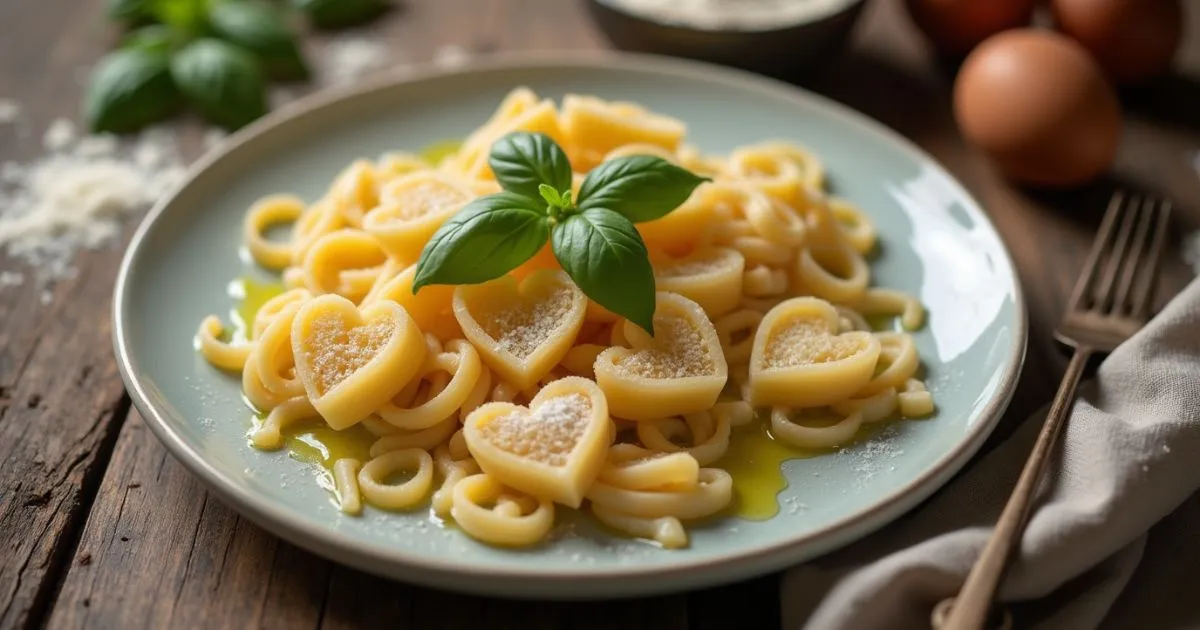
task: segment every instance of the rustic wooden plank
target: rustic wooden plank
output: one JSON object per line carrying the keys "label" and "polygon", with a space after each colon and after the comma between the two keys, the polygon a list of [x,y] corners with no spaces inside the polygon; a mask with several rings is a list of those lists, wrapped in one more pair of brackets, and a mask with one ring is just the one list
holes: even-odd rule
{"label": "rustic wooden plank", "polygon": [[[62,565],[68,559],[128,405],[112,358],[109,316],[111,286],[120,252],[118,248],[81,254],[76,261],[80,275],[49,288],[36,285],[34,271],[0,255],[0,271],[24,275],[25,284],[0,288],[0,462],[0,558],[0,627],[17,628],[35,625],[49,603]],[[0,125],[0,162],[30,160],[41,152],[40,131],[57,116],[75,117],[80,87],[76,78],[112,35],[94,27],[100,1],[46,0],[36,6],[7,3],[0,7],[0,22],[6,25],[0,44],[0,96],[19,99],[24,109],[16,124]]]}
{"label": "rustic wooden plank", "polygon": [[[405,585],[332,564],[268,535],[207,494],[163,449],[133,413],[123,430],[48,625],[55,627],[112,627],[181,624],[360,627],[365,626],[460,627],[467,623],[544,628],[583,624],[598,627],[717,628],[736,620],[753,627],[778,627],[777,589],[775,576],[682,596],[581,604],[523,602],[464,596]],[[909,31],[895,29],[897,3],[877,2],[859,32],[857,50],[811,86],[877,118],[910,137],[940,159],[980,197],[1013,250],[1026,290],[1034,330],[1028,366],[1010,417],[1021,417],[1048,397],[1061,364],[1048,335],[1088,245],[1098,212],[1089,214],[1085,200],[1101,199],[1103,187],[1069,195],[1032,196],[1009,187],[958,138],[948,117],[949,78],[929,65],[926,53]],[[428,60],[444,45],[457,45],[471,52],[562,47],[593,48],[602,42],[576,3],[531,0],[443,1],[411,2],[385,21],[370,27],[392,43],[396,62]],[[1185,209],[1200,208],[1189,172],[1176,168],[1169,153],[1196,145],[1194,131],[1168,137],[1158,123],[1146,121],[1132,126],[1120,170],[1144,183],[1182,193]],[[1175,260],[1171,272],[1175,284],[1186,277]],[[1186,211],[1181,223],[1195,227],[1197,216]]]}

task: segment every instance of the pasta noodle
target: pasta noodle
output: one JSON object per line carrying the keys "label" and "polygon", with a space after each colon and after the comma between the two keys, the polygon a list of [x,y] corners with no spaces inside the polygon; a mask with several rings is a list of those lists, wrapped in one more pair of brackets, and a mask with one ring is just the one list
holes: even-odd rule
{"label": "pasta noodle", "polygon": [[[744,432],[770,430],[771,439],[801,449],[829,449],[851,444],[865,424],[934,414],[934,398],[925,385],[913,332],[924,324],[925,308],[912,295],[872,285],[868,257],[879,237],[868,213],[850,200],[827,195],[824,167],[814,152],[779,139],[746,144],[725,155],[707,154],[688,144],[685,123],[634,103],[570,94],[558,105],[522,87],[505,96],[493,116],[433,164],[403,151],[356,160],[334,175],[325,194],[310,202],[288,194],[266,195],[247,209],[241,242],[255,264],[279,274],[284,290],[259,306],[247,328],[229,335],[217,315],[202,319],[195,338],[196,350],[214,367],[240,374],[245,399],[263,418],[248,435],[252,446],[278,450],[299,424],[315,421],[343,435],[359,424],[367,441],[360,450],[325,454],[337,505],[345,515],[362,517],[366,509],[413,510],[423,505],[476,539],[501,546],[530,546],[546,539],[554,525],[556,504],[585,510],[611,529],[674,549],[689,545],[688,524],[736,505],[733,478],[725,468]],[[589,171],[608,159],[652,155],[710,178],[672,213],[636,225],[649,253],[656,283],[655,336],[590,300],[562,270],[549,246],[502,278],[480,284],[426,286],[413,293],[417,262],[434,232],[473,198],[501,190],[487,159],[493,142],[513,130],[545,133],[563,147],[570,161],[575,194]],[[873,329],[878,317],[895,318],[904,332]],[[287,226],[287,239],[267,237]]]}

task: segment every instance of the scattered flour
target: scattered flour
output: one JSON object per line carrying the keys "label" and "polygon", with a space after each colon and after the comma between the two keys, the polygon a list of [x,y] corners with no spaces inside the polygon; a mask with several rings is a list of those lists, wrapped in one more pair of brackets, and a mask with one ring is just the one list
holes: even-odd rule
{"label": "scattered flour", "polygon": [[24,274],[18,272],[8,271],[0,272],[0,289],[19,286],[23,284],[25,279]]}
{"label": "scattered flour", "polygon": [[888,462],[904,455],[904,450],[898,447],[893,443],[898,431],[893,427],[889,427],[876,436],[864,443],[838,450],[838,456],[853,458],[852,466],[857,475],[857,481],[860,486],[865,485],[877,475],[895,469]]}
{"label": "scattered flour", "polygon": [[777,28],[815,16],[824,14],[849,4],[848,0],[604,0],[605,4],[647,18],[670,24],[679,24],[701,29],[763,30]]}
{"label": "scattered flour", "polygon": [[10,124],[16,121],[21,115],[22,109],[19,103],[11,99],[4,98],[0,98],[0,124]]}
{"label": "scattered flour", "polygon": [[73,122],[59,118],[51,124],[42,137],[47,154],[29,163],[7,162],[0,165],[0,250],[35,269],[40,283],[72,276],[71,260],[78,249],[92,249],[111,242],[118,234],[122,219],[146,209],[179,181],[183,172],[171,132],[158,128],[151,128],[133,138],[126,148],[115,138],[107,135],[78,137]]}
{"label": "scattered flour", "polygon": [[461,67],[469,61],[470,55],[465,49],[460,46],[451,44],[440,47],[435,53],[433,59],[434,64],[440,67],[449,69]]}
{"label": "scattered flour", "polygon": [[1192,269],[1194,274],[1200,275],[1200,229],[1185,235],[1182,240],[1181,247],[1183,259]]}
{"label": "scattered flour", "polygon": [[319,69],[320,78],[323,82],[335,85],[350,83],[366,74],[383,66],[389,61],[389,49],[384,43],[359,36],[343,37],[331,42],[323,59],[325,63]]}

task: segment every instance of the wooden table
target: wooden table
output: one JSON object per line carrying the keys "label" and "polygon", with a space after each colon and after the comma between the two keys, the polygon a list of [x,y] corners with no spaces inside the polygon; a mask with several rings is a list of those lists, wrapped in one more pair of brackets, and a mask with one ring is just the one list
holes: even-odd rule
{"label": "wooden table", "polygon": [[[48,304],[32,284],[0,291],[0,600],[0,627],[250,626],[295,627],[462,627],[469,622],[544,628],[581,625],[591,627],[717,628],[736,620],[754,628],[779,626],[776,576],[706,591],[615,603],[554,604],[506,601],[439,592],[382,579],[324,560],[267,534],[215,499],[163,449],[130,406],[113,360],[109,315],[112,284],[121,252],[114,248],[78,255],[79,276],[55,286]],[[1113,180],[1071,193],[1031,195],[1007,185],[957,135],[949,111],[949,74],[935,64],[894,0],[876,0],[863,19],[850,52],[810,86],[897,129],[937,157],[981,199],[1013,252],[1026,293],[1032,325],[1028,358],[1017,396],[992,444],[1018,420],[1050,398],[1064,364],[1050,337],[1114,181],[1170,193],[1178,203],[1177,233],[1200,228],[1200,180],[1191,165],[1200,145],[1200,80],[1176,77],[1125,96],[1129,122]],[[57,116],[76,117],[81,89],[80,72],[112,44],[116,34],[101,22],[103,0],[40,0],[0,3],[0,96],[21,100],[31,127],[40,131]],[[442,45],[455,44],[476,55],[497,50],[605,47],[579,2],[558,0],[413,0],[372,27],[403,61],[428,60]],[[40,150],[38,133],[23,139],[0,127],[0,161],[33,159]],[[1200,12],[1189,2],[1191,28],[1180,66],[1200,73]],[[1190,276],[1177,251],[1170,251],[1163,296],[1173,294]],[[199,155],[203,126],[194,120],[178,123],[186,155]],[[16,262],[0,259],[0,270],[21,270]],[[316,37],[311,45],[317,55],[328,38]]]}

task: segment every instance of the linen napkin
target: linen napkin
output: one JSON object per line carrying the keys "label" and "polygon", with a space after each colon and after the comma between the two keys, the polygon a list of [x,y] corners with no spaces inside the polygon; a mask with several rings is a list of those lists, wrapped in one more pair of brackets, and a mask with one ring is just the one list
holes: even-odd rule
{"label": "linen napkin", "polygon": [[[1200,627],[1200,409],[1200,280],[1193,280],[1149,325],[1103,360],[1095,379],[1082,385],[1069,422],[1055,449],[1017,555],[996,597],[1012,612],[1015,628],[1058,629]],[[914,513],[848,547],[786,572],[781,593],[785,629],[929,629],[931,611],[938,601],[957,592],[983,546],[1019,474],[1047,411],[1043,409],[1028,420],[1007,440],[959,476]]]}

